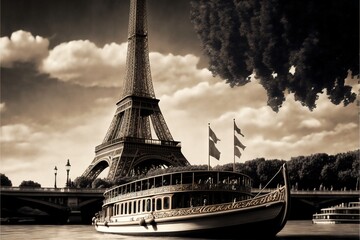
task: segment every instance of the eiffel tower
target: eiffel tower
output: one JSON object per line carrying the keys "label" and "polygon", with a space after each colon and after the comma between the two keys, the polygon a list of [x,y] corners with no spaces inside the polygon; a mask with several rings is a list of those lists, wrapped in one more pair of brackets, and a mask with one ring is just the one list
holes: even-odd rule
{"label": "eiffel tower", "polygon": [[[179,166],[183,166],[190,165],[182,153],[180,142],[174,141],[158,105],[159,101],[155,96],[151,75],[149,58],[148,41],[146,0],[131,0],[130,7],[128,37],[128,44],[125,81],[123,87],[123,92],[121,100],[117,102],[117,108],[110,126],[102,143],[95,148],[95,157],[82,176],[87,178],[93,181],[105,168],[109,167],[108,179],[112,180],[122,177],[135,175],[145,173],[152,168],[160,167]],[[158,139],[152,139],[152,132],[155,133]]]}

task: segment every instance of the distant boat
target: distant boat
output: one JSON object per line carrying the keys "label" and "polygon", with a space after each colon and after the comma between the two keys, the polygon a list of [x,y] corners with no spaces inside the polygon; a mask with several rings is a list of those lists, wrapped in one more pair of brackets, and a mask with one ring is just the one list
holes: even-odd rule
{"label": "distant boat", "polygon": [[252,180],[245,174],[227,171],[200,170],[175,172],[158,175],[141,179],[111,188],[104,193],[105,200],[101,211],[93,219],[94,228],[99,232],[129,235],[154,236],[198,236],[210,238],[215,238],[247,236],[264,236],[269,237],[274,236],[286,225],[289,209],[290,194],[287,170],[285,163],[276,175],[282,173],[282,186],[267,194],[254,196],[251,193]]}
{"label": "distant boat", "polygon": [[360,222],[360,202],[351,202],[347,204],[340,204],[342,205],[326,208],[322,208],[319,213],[313,214],[312,222],[315,224],[346,224],[350,223],[359,224]]}

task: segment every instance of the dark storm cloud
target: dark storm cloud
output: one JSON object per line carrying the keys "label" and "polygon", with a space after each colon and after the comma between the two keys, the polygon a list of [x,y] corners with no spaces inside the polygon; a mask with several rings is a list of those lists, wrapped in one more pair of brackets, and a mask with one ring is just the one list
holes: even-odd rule
{"label": "dark storm cloud", "polygon": [[[203,44],[204,51],[209,57],[209,68],[214,75],[218,75],[224,79],[232,86],[240,86],[250,82],[248,76],[254,73],[268,93],[268,105],[277,112],[285,100],[285,92],[288,91],[295,94],[295,100],[299,101],[310,109],[315,109],[318,95],[325,90],[331,102],[337,104],[342,102],[346,105],[356,100],[356,94],[351,92],[351,87],[344,85],[344,80],[347,76],[350,68],[353,75],[359,74],[359,20],[359,1],[355,0],[344,1],[332,0],[328,1],[300,0],[296,1],[278,0],[251,0],[247,1],[237,0],[232,1],[214,0],[191,1],[192,6],[191,11],[193,24]],[[296,70],[294,75],[288,72],[291,66],[295,66]],[[272,73],[278,74],[275,78]]]}
{"label": "dark storm cloud", "polygon": [[1,36],[8,36],[12,33],[20,29],[34,33],[32,34],[51,38],[51,47],[60,43],[72,40],[85,39],[90,39],[97,44],[102,45],[116,40],[120,41],[127,38],[127,31],[123,30],[127,28],[129,1],[99,0],[78,0],[74,1],[64,0],[38,0],[34,1],[24,0],[1,0]]}
{"label": "dark storm cloud", "polygon": [[36,124],[43,127],[48,126],[52,128],[65,129],[74,124],[73,122],[67,122],[66,119],[83,115],[92,110],[96,104],[97,100],[106,96],[113,98],[113,102],[116,102],[116,98],[122,90],[118,88],[86,87],[62,82],[45,74],[39,74],[32,64],[18,64],[16,68],[1,68],[1,102],[5,103],[6,109],[1,115],[2,125],[19,124],[17,123],[32,125]]}
{"label": "dark storm cloud", "polygon": [[198,56],[202,54],[200,46],[201,44],[197,37],[190,20],[190,1],[186,0],[171,1],[167,0],[148,0],[148,15],[149,37],[149,46],[151,51],[157,51],[163,53],[169,53],[185,55],[191,53]]}
{"label": "dark storm cloud", "polygon": [[[67,42],[73,40],[89,40],[100,46],[113,42],[120,43],[127,41],[127,32],[130,0],[44,0],[1,0],[1,36],[9,36],[20,29],[50,39],[50,49],[63,42]],[[165,53],[184,54],[192,53],[201,54],[200,43],[192,27],[190,19],[190,2],[187,0],[171,1],[167,0],[147,0],[148,10],[149,40],[150,51],[156,51]]]}

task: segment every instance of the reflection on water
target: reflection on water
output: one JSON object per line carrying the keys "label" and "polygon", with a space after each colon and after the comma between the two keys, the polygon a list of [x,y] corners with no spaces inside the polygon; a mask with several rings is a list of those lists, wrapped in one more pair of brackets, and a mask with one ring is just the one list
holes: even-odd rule
{"label": "reflection on water", "polygon": [[333,239],[331,240],[350,239],[355,239],[359,240],[360,232],[359,225],[357,224],[312,224],[311,220],[307,221],[288,221],[286,225],[282,231],[277,235],[276,239],[287,240],[320,240]]}
{"label": "reflection on water", "polygon": [[[22,240],[33,239],[66,240],[90,239],[94,240],[119,239],[129,240],[130,239],[140,239],[153,240],[157,239],[168,240],[177,240],[185,238],[167,237],[133,237],[111,234],[105,234],[96,232],[92,226],[88,225],[2,225],[0,231],[0,240]],[[310,221],[288,221],[285,227],[275,238],[275,240],[337,240],[344,239],[359,240],[360,235],[359,230],[359,225],[355,224],[344,224],[322,225],[318,225],[314,224]],[[262,231],[258,229],[254,229],[254,231]],[[241,232],[238,239],[241,237]],[[195,240],[202,240],[198,238]]]}

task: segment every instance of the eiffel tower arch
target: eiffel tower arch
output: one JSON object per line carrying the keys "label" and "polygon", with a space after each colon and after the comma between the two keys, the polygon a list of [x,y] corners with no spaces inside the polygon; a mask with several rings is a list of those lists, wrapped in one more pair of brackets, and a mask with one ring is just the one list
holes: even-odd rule
{"label": "eiffel tower arch", "polygon": [[[159,100],[156,99],[151,77],[148,44],[146,0],[131,0],[130,7],[128,37],[128,45],[126,67],[126,72],[121,100],[116,103],[117,108],[110,126],[102,143],[95,148],[95,157],[89,166],[81,176],[93,180],[105,169],[109,166],[109,170],[107,178],[111,180],[121,177],[130,176],[144,173],[153,168],[175,166],[185,166],[190,164],[181,152],[181,145],[179,141],[174,141],[159,107]],[[157,139],[152,138],[153,133],[157,135]]]}

